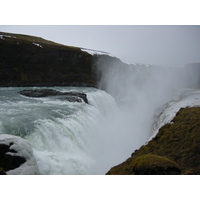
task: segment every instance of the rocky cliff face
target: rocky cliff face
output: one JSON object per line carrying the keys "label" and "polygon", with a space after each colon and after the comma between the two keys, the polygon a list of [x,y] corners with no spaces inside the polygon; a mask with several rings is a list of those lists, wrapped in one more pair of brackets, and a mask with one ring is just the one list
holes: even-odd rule
{"label": "rocky cliff face", "polygon": [[0,32],[0,86],[96,86],[96,73],[94,69],[92,64],[93,60],[91,55],[83,51],[79,48],[66,46],[42,39],[42,38],[24,35],[6,33]]}
{"label": "rocky cliff face", "polygon": [[[60,44],[37,37],[25,35],[15,34],[0,32],[0,87],[12,86],[16,87],[21,86],[21,87],[28,86],[86,86],[97,87],[105,68],[114,66],[117,67],[121,66],[125,67],[130,65],[123,62],[117,58],[101,52],[100,54],[94,52],[91,54],[79,47],[72,47]],[[197,73],[188,69],[194,68],[199,70],[199,66],[195,67],[187,67],[187,74],[191,75],[191,79],[194,79],[193,75],[197,76]],[[200,84],[196,79],[193,81],[193,85]],[[102,85],[100,89],[105,89]]]}

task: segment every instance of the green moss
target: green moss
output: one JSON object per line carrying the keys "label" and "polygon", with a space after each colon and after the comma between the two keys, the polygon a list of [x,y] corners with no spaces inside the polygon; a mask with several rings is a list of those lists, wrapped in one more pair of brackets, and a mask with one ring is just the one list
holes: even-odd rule
{"label": "green moss", "polygon": [[117,166],[113,167],[107,174],[133,174],[133,164],[137,158],[144,155],[151,154],[164,157],[167,159],[173,160],[180,167],[182,174],[192,174],[190,173],[199,174],[200,172],[200,167],[199,169],[200,163],[200,107],[194,107],[192,108],[184,108],[180,109],[173,120],[173,123],[164,125],[159,131],[157,135],[147,144],[143,146],[138,150],[135,151],[130,158],[126,161]]}
{"label": "green moss", "polygon": [[162,156],[159,156],[151,154],[146,154],[133,160],[131,164],[132,165],[134,174],[142,175],[140,174],[147,175],[163,175],[176,174],[180,174],[181,172],[181,171],[178,165],[173,161],[169,159]]}
{"label": "green moss", "polygon": [[[5,37],[6,41],[10,44],[17,44],[17,41],[21,46],[22,44],[26,45],[31,44],[31,46],[33,42],[41,45],[45,45],[49,46],[53,45],[55,49],[57,47],[58,47],[62,49],[66,49],[67,47],[71,52],[71,50],[80,51],[81,53],[81,49],[77,47],[74,47],[61,44],[57,43],[47,40],[44,39],[40,37],[30,36],[29,35],[17,34],[2,32],[0,32],[0,35],[5,35],[10,36],[12,37]],[[38,48],[40,48],[39,46]]]}

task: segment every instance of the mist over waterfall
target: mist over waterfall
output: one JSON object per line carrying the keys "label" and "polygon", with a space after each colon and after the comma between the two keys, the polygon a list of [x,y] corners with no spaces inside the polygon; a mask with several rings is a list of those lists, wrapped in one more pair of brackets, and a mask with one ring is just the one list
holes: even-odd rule
{"label": "mist over waterfall", "polygon": [[106,163],[113,163],[113,166],[126,160],[131,154],[135,150],[147,142],[151,135],[153,130],[153,125],[156,113],[162,111],[162,106],[181,90],[193,86],[195,82],[194,77],[190,77],[187,69],[173,68],[168,68],[138,64],[127,65],[129,64],[114,63],[104,64],[102,68],[103,75],[98,87],[104,90],[114,98],[116,102],[118,110],[113,115],[110,121],[107,121],[108,125],[104,127],[102,132],[106,132],[107,147],[107,158]]}

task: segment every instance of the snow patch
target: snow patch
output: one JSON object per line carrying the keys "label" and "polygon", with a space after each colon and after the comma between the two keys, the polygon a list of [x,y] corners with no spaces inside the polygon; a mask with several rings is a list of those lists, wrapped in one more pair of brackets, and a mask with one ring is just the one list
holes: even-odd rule
{"label": "snow patch", "polygon": [[26,162],[21,165],[18,168],[5,172],[9,175],[35,175],[40,174],[39,171],[36,161],[33,155],[33,151],[31,146],[29,142],[26,140],[20,137],[6,134],[0,134],[0,144],[4,144],[10,146],[10,149],[12,149],[16,151],[16,153],[10,152],[6,153],[9,155],[14,156],[18,156],[22,157],[26,159]]}
{"label": "snow patch", "polygon": [[[83,48],[81,48],[81,50],[86,52],[90,54],[91,55],[106,55],[111,57],[115,57],[115,56],[107,52],[96,50],[89,49]],[[120,59],[122,62],[128,65],[136,65],[134,66],[139,65],[146,65],[144,66],[148,67],[151,65],[147,65],[140,63],[132,63],[124,61]]]}
{"label": "snow patch", "polygon": [[168,123],[172,123],[171,122],[174,118],[175,117],[177,112],[182,108],[191,107],[199,107],[200,105],[200,90],[188,89],[180,92],[177,96],[166,103],[163,107],[162,111],[158,113],[157,112],[157,117],[156,117],[153,130],[152,135],[149,140],[149,141],[156,136],[156,135],[161,127]]}
{"label": "snow patch", "polygon": [[107,52],[96,50],[89,49],[83,48],[81,48],[81,50],[86,52],[92,55],[98,54],[99,55],[108,55],[112,57],[114,57],[114,56]]}
{"label": "snow patch", "polygon": [[9,35],[4,35],[2,36],[11,38],[11,36]]}
{"label": "snow patch", "polygon": [[33,42],[31,43],[33,44],[40,47],[41,48],[43,48],[40,44]]}
{"label": "snow patch", "polygon": [[17,38],[15,36],[5,35],[0,35],[0,39],[4,39],[5,37],[12,38]]}

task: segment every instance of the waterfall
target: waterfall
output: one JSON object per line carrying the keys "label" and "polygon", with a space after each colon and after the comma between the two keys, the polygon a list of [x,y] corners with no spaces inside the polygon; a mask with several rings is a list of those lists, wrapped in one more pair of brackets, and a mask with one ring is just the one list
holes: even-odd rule
{"label": "waterfall", "polygon": [[155,115],[165,103],[169,101],[177,92],[189,85],[190,80],[188,80],[186,74],[180,70],[133,64],[123,66],[115,64],[103,68],[102,72],[103,76],[99,83],[99,89],[92,88],[72,87],[53,87],[53,89],[63,92],[82,92],[86,94],[89,104],[82,102],[70,102],[64,99],[49,97],[35,98],[22,96],[18,92],[25,88],[1,88],[0,93],[1,97],[0,102],[1,106],[0,111],[0,134],[17,135],[29,141],[32,147],[34,156],[41,174],[105,174],[112,167],[126,160],[131,154],[135,150],[147,142],[151,136]]}

